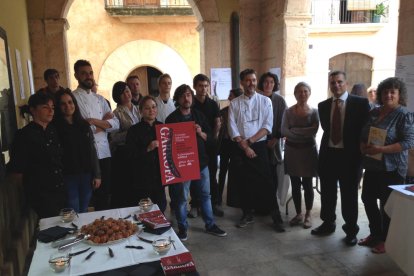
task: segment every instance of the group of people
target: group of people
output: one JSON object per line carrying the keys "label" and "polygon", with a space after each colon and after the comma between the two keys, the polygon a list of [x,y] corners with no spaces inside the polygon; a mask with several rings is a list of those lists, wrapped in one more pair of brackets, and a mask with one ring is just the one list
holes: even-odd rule
{"label": "group of people", "polygon": [[[341,192],[342,213],[345,223],[342,227],[346,235],[344,240],[347,245],[357,245],[358,221],[358,188],[362,167],[364,172],[362,198],[370,224],[371,235],[359,241],[360,245],[372,246],[375,253],[383,253],[389,219],[382,209],[390,193],[388,185],[404,183],[407,170],[407,150],[414,147],[413,114],[406,109],[407,92],[404,83],[397,78],[389,78],[380,83],[376,92],[377,102],[370,104],[367,98],[347,93],[346,72],[334,71],[329,74],[329,86],[333,96],[313,108],[307,103],[312,89],[306,82],[299,82],[293,90],[297,103],[288,108],[284,98],[278,94],[279,80],[275,74],[268,72],[262,75],[258,82],[256,73],[252,68],[240,72],[240,87],[229,92],[229,106],[220,111],[219,105],[209,94],[210,80],[205,74],[194,76],[192,88],[185,84],[178,86],[171,98],[172,79],[167,73],[158,77],[159,96],[155,97],[140,95],[140,81],[138,76],[129,76],[126,81],[115,82],[111,95],[117,106],[113,113],[108,101],[94,91],[96,85],[91,64],[85,60],[78,60],[73,67],[79,87],[71,92],[58,86],[59,74],[55,69],[45,70],[45,80],[48,86],[30,97],[27,107],[22,110],[32,114],[33,121],[16,133],[8,168],[23,182],[29,205],[42,217],[56,216],[62,207],[72,207],[77,212],[86,212],[92,197],[95,210],[135,206],[140,198],[150,197],[164,213],[167,207],[166,192],[161,182],[155,126],[159,124],[194,121],[200,168],[200,179],[168,186],[172,209],[177,220],[179,239],[186,240],[188,236],[188,217],[202,216],[207,233],[222,237],[228,234],[216,225],[214,216],[224,216],[221,206],[227,173],[227,205],[241,209],[241,217],[236,226],[242,229],[253,223],[255,214],[270,214],[276,232],[285,232],[276,194],[278,187],[277,166],[282,165],[284,145],[284,171],[290,176],[296,213],[289,224],[312,228],[311,212],[314,198],[312,179],[319,176],[321,188],[321,225],[310,232],[314,235],[326,235],[335,232],[337,192],[338,184]],[[384,143],[373,144],[373,130],[384,130]],[[320,124],[323,134],[319,152],[315,139]],[[305,200],[305,214],[302,213],[302,186]],[[217,182],[218,156],[220,156],[219,175]],[[191,210],[186,209],[190,194]],[[377,207],[377,198],[382,203]]]}

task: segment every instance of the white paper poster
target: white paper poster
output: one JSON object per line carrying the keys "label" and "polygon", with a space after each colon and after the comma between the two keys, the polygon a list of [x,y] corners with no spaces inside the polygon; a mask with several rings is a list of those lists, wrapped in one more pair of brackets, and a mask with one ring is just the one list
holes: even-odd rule
{"label": "white paper poster", "polygon": [[217,96],[220,100],[224,100],[228,98],[229,92],[232,88],[231,72],[231,68],[211,68],[211,94]]}
{"label": "white paper poster", "polygon": [[396,71],[395,73],[396,77],[401,78],[404,82],[406,85],[407,90],[408,94],[408,101],[407,106],[409,110],[413,112],[414,110],[414,92],[413,94],[414,88],[414,55],[408,55],[404,56],[398,56],[396,60]]}
{"label": "white paper poster", "polygon": [[23,75],[21,59],[19,50],[17,49],[15,49],[16,62],[18,75],[20,90],[20,95],[21,99],[25,99],[25,91]]}
{"label": "white paper poster", "polygon": [[27,67],[29,79],[30,90],[30,94],[33,95],[35,93],[34,88],[33,73],[31,60],[29,60],[31,59],[27,60]]}

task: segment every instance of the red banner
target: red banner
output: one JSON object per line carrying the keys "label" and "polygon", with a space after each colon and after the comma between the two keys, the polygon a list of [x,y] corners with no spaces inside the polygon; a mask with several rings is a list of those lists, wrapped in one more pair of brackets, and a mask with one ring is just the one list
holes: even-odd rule
{"label": "red banner", "polygon": [[161,176],[162,184],[165,185],[182,182],[189,180],[199,179],[200,175],[198,151],[196,134],[194,122],[184,122],[182,123],[177,123],[156,125],[156,135],[159,142],[158,152],[160,164]]}

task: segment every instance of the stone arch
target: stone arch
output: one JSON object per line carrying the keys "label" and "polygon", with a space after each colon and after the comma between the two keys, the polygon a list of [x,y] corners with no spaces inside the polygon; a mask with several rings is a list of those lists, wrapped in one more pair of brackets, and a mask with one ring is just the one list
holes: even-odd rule
{"label": "stone arch", "polygon": [[204,21],[209,22],[214,22],[219,21],[219,14],[217,4],[215,0],[208,0],[202,1],[192,0],[188,0],[188,2],[192,8],[196,17],[197,17],[198,22],[200,23]]}
{"label": "stone arch", "polygon": [[96,79],[99,85],[99,92],[109,99],[111,96],[112,87],[115,82],[121,80],[125,80],[129,73],[134,69],[140,66],[151,66],[156,68],[162,72],[170,74],[172,81],[172,94],[175,88],[184,83],[191,85],[192,83],[192,75],[187,65],[181,56],[174,50],[168,46],[159,42],[150,40],[137,40],[126,43],[112,52],[106,59],[103,64],[98,77]]}

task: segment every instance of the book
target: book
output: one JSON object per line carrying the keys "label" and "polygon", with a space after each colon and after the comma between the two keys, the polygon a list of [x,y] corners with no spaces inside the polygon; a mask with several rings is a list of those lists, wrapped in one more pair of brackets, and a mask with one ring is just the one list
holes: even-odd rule
{"label": "book", "polygon": [[410,185],[410,186],[405,187],[405,190],[407,190],[413,193],[414,193],[414,185]]}
{"label": "book", "polygon": [[161,258],[161,265],[165,275],[175,275],[183,273],[191,272],[195,272],[196,270],[195,264],[191,255],[189,252],[185,252],[180,254]]}
{"label": "book", "polygon": [[156,211],[145,212],[147,213],[142,213],[138,215],[140,220],[141,220],[144,225],[152,229],[156,229],[171,226],[171,224],[160,210],[154,210]]}
{"label": "book", "polygon": [[[387,134],[387,131],[384,129],[379,128],[371,126],[369,132],[367,144],[377,145],[380,146],[384,146]],[[377,153],[379,154],[369,155],[367,154],[368,157],[378,160],[382,160],[382,153]]]}

